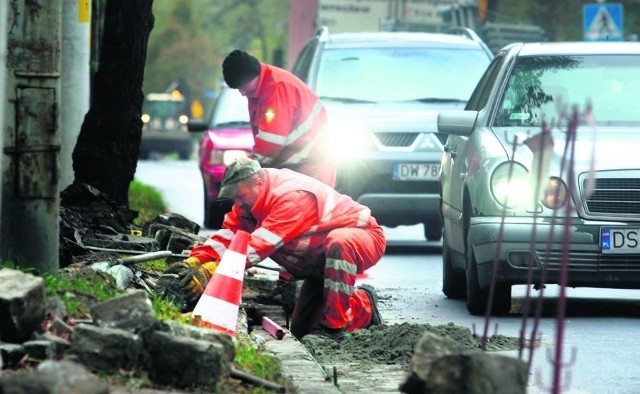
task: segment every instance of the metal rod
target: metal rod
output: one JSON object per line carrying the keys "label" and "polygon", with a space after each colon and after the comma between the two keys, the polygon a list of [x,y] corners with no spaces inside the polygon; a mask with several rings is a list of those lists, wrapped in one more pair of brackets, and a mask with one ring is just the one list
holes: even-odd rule
{"label": "metal rod", "polygon": [[158,251],[156,252],[152,252],[124,258],[119,258],[109,263],[109,266],[120,265],[118,264],[125,265],[130,265],[142,262],[165,258],[170,257],[173,253],[170,251]]}
{"label": "metal rod", "polygon": [[261,378],[244,372],[231,367],[231,371],[230,375],[235,378],[250,383],[259,385],[269,389],[274,390],[279,393],[284,393],[286,389],[282,386],[277,384]]}
{"label": "metal rod", "polygon": [[[122,249],[106,248],[91,246],[84,246],[83,248],[90,250],[97,251],[111,252],[125,254],[140,255],[145,254],[151,252],[132,250]],[[181,254],[177,254],[167,251],[171,253],[166,257],[172,257],[187,258],[189,255]]]}

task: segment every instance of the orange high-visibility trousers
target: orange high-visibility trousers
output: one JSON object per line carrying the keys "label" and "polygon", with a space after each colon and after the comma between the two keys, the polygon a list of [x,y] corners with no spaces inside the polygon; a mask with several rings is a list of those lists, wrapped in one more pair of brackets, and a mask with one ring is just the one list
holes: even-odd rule
{"label": "orange high-visibility trousers", "polygon": [[363,290],[355,289],[356,276],[376,264],[384,254],[386,244],[383,230],[372,217],[372,224],[366,228],[345,228],[333,230],[328,234],[323,247],[326,258],[323,277],[311,277],[304,280],[291,319],[290,330],[293,335],[300,338],[313,330],[322,326],[333,329],[343,328],[350,332],[370,326],[372,311],[372,306],[368,297]]}

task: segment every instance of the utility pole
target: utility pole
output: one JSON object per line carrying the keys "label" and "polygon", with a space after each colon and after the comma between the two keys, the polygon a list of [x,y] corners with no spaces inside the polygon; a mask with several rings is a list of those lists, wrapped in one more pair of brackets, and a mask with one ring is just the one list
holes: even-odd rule
{"label": "utility pole", "polygon": [[90,40],[91,0],[63,0],[62,17],[61,70],[61,102],[65,104],[61,106],[61,125],[60,129],[61,147],[59,158],[60,168],[60,176],[59,189],[63,190],[74,182],[72,163],[72,154],[85,116],[89,109],[90,101]]}
{"label": "utility pole", "polygon": [[[6,1],[0,1],[0,103],[5,103],[6,83],[7,46],[7,33],[8,19],[7,15],[8,5]],[[2,174],[0,171],[0,244],[1,246],[2,233],[1,224],[3,220],[1,214],[3,189]],[[0,169],[3,167],[4,136],[4,132],[0,132]],[[5,105],[0,105],[0,125],[4,125],[5,111]]]}
{"label": "utility pole", "polygon": [[2,131],[3,140],[1,181],[2,189],[0,236],[0,261],[14,263],[19,266],[33,268],[40,272],[56,273],[59,265],[59,214],[60,200],[58,186],[59,178],[60,122],[61,26],[61,0],[2,0],[3,4],[8,3],[8,25],[7,50],[6,71],[6,82],[1,106],[6,110]]}

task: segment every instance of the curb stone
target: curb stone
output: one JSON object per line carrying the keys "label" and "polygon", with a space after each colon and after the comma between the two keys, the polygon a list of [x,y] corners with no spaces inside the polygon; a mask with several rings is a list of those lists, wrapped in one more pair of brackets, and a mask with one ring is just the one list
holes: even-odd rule
{"label": "curb stone", "polygon": [[[323,368],[298,339],[293,336],[286,328],[283,328],[285,334],[283,338],[279,340],[271,335],[260,326],[255,326],[252,330],[251,335],[257,342],[262,343],[265,349],[280,361],[282,368],[282,375],[291,382],[295,389],[295,393],[304,394],[325,394],[342,393],[332,382],[330,377]],[[246,313],[243,308],[239,314],[239,320],[238,327],[242,334],[248,335],[248,325]]]}

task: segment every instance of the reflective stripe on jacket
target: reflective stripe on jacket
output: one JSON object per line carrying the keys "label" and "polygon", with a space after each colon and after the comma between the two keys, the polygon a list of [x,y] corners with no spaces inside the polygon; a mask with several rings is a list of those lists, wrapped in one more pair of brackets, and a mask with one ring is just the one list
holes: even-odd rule
{"label": "reflective stripe on jacket", "polygon": [[248,97],[250,118],[255,144],[253,149],[254,157],[265,167],[288,168],[316,178],[335,187],[336,162],[326,147],[327,111],[315,93],[297,77],[288,71],[266,64],[261,64],[261,70],[257,89],[252,96]]}
{"label": "reflective stripe on jacket", "polygon": [[313,275],[322,275],[325,258],[322,247],[329,231],[339,228],[365,228],[369,226],[371,217],[370,209],[337,192],[324,184],[304,175],[285,169],[276,169],[266,168],[265,173],[265,183],[252,210],[252,218],[241,217],[238,209],[234,206],[231,212],[226,215],[222,228],[213,234],[203,245],[193,248],[190,255],[198,257],[201,262],[219,260],[229,244],[235,232],[240,229],[251,233],[248,249],[247,267],[254,265],[266,258],[270,257],[296,277],[303,278]]}

